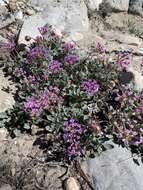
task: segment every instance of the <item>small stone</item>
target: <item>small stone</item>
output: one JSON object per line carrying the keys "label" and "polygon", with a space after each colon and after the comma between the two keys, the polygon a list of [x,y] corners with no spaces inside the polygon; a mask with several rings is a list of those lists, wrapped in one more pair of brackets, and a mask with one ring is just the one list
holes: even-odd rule
{"label": "small stone", "polygon": [[133,73],[134,77],[134,82],[136,90],[141,91],[143,90],[143,75],[137,71],[133,68],[131,68],[133,67],[129,68],[129,71]]}
{"label": "small stone", "polygon": [[35,11],[32,9],[27,9],[25,13],[30,16],[35,14]]}
{"label": "small stone", "polygon": [[108,2],[112,9],[116,11],[128,11],[129,5],[129,0],[115,0],[117,1],[113,0],[106,0],[106,2]]}
{"label": "small stone", "polygon": [[8,134],[8,132],[6,128],[0,128],[0,141],[2,141],[7,140]]}
{"label": "small stone", "polygon": [[36,135],[39,129],[39,127],[35,125],[33,125],[31,126],[32,134],[32,135]]}
{"label": "small stone", "polygon": [[[0,0],[0,6],[5,6],[7,4],[5,3],[4,0]],[[5,0],[7,3],[8,1],[9,0]]]}
{"label": "small stone", "polygon": [[104,1],[102,0],[87,0],[87,5],[90,10],[94,11],[95,10],[99,10],[99,8],[100,4]]}
{"label": "small stone", "polygon": [[6,39],[1,36],[0,37],[0,43],[6,43],[8,41]]}
{"label": "small stone", "polygon": [[73,32],[70,36],[71,40],[76,42],[82,40],[84,36],[83,35],[82,33],[76,32],[74,34]]}
{"label": "small stone", "polygon": [[6,184],[7,185],[3,185],[1,188],[0,186],[0,190],[12,190],[12,187],[10,185]]}
{"label": "small stone", "polygon": [[21,31],[19,38],[19,44],[23,44],[27,45],[33,42],[33,40],[27,41],[25,39],[26,36],[30,36],[32,40],[33,39],[37,37],[35,36],[39,36],[40,34],[38,30],[38,28],[44,26],[46,23],[44,19],[43,20],[40,14],[36,14],[38,15],[34,15],[25,20],[23,25]]}
{"label": "small stone", "polygon": [[23,19],[23,13],[20,9],[19,11],[15,13],[15,18],[21,20]]}
{"label": "small stone", "polygon": [[134,14],[138,15],[143,16],[143,0],[130,0],[129,12],[133,14]]}
{"label": "small stone", "polygon": [[80,190],[77,180],[74,179],[76,178],[71,177],[68,179],[67,180],[65,184],[65,190]]}
{"label": "small stone", "polygon": [[12,108],[12,106],[13,106],[15,102],[14,103],[14,98],[12,97],[13,96],[1,90],[0,91],[0,112],[3,112],[10,108]]}

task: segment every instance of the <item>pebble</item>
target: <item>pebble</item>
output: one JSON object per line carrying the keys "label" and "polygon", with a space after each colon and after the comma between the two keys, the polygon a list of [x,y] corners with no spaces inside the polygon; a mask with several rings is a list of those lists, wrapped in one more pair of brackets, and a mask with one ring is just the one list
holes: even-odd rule
{"label": "pebble", "polygon": [[65,184],[65,190],[80,190],[78,183],[76,179],[72,177],[68,178]]}

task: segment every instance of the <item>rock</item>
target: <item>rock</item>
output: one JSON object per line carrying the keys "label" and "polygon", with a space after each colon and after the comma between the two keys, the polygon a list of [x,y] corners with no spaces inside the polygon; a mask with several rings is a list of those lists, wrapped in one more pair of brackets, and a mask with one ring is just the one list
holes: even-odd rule
{"label": "rock", "polygon": [[7,9],[5,8],[7,7],[1,6],[0,7],[0,29],[6,27],[8,25],[9,25],[15,21],[15,19],[13,15],[9,13]]}
{"label": "rock", "polygon": [[87,0],[87,5],[88,9],[92,10],[92,11],[96,10],[100,10],[99,9],[100,4],[104,1],[102,0]]}
{"label": "rock", "polygon": [[113,41],[111,42],[117,41],[115,42],[121,43],[127,45],[136,46],[140,46],[142,44],[142,40],[139,38],[132,35],[126,33],[122,33],[117,31],[117,32],[113,30],[109,30],[111,31],[102,31],[101,33],[102,37],[109,41]]}
{"label": "rock", "polygon": [[0,43],[6,43],[8,41],[6,39],[1,36],[0,37]]}
{"label": "rock", "polygon": [[15,102],[12,94],[10,93],[8,93],[2,90],[4,88],[10,88],[14,93],[14,89],[15,89],[13,84],[9,82],[8,78],[4,77],[4,73],[0,70],[0,112],[3,112],[10,108],[12,108],[12,106],[13,106]]}
{"label": "rock", "polygon": [[142,44],[142,40],[140,38],[133,36],[132,36],[128,34],[120,34],[116,40],[120,43],[131,45],[136,46],[140,46]]}
{"label": "rock", "polygon": [[130,0],[129,11],[131,13],[143,16],[143,0]]}
{"label": "rock", "polygon": [[10,185],[6,184],[7,185],[3,185],[1,188],[0,186],[0,190],[12,190],[12,187]]}
{"label": "rock", "polygon": [[35,11],[34,10],[29,8],[29,9],[26,10],[25,13],[30,16],[35,14]]}
{"label": "rock", "polygon": [[[6,5],[4,1],[5,0],[0,0],[0,6],[5,6]],[[6,2],[10,2],[7,0],[6,0]]]}
{"label": "rock", "polygon": [[11,160],[17,163],[18,164],[20,164],[21,161],[28,158],[28,155],[33,154],[34,154],[38,151],[38,147],[34,146],[33,148],[33,144],[36,139],[36,137],[25,135],[20,135],[20,136],[16,138],[9,141],[9,146],[7,147],[7,151],[10,156],[11,154]]}
{"label": "rock", "polygon": [[105,0],[105,2],[107,2],[113,10],[114,12],[114,10],[117,11],[128,11],[129,5],[129,0]]}
{"label": "rock", "polygon": [[11,94],[9,94],[1,90],[0,91],[0,112],[3,112],[10,108],[12,108],[12,107],[14,104],[14,99]]}
{"label": "rock", "polygon": [[71,177],[68,179],[67,180],[65,184],[65,190],[80,190],[79,186],[76,180],[74,179],[76,178]]}
{"label": "rock", "polygon": [[41,14],[37,14],[37,15],[32,16],[25,20],[23,25],[22,28],[19,38],[19,43],[22,44],[28,44],[32,41],[34,40],[31,40],[27,42],[25,39],[25,36],[29,36],[33,38],[34,38],[39,35],[40,35],[38,29],[38,27],[44,26],[46,23],[46,22],[43,18],[42,20]]}
{"label": "rock", "polygon": [[79,1],[68,0],[61,0],[58,2],[55,0],[48,0],[50,1],[43,0],[40,1],[36,0],[30,0],[31,4],[40,7],[42,10],[41,14],[33,16],[25,20],[20,37],[21,41],[23,41],[23,40],[26,35],[30,35],[32,38],[35,37],[35,32],[37,35],[37,27],[47,24],[51,25],[53,28],[61,32],[64,32],[70,35],[78,32],[79,33],[83,33],[89,30],[89,23],[87,11],[87,8],[83,0]]}
{"label": "rock", "polygon": [[21,20],[23,19],[23,12],[20,10],[16,12],[15,13],[14,15],[16,19]]}
{"label": "rock", "polygon": [[0,140],[1,142],[7,139],[8,135],[8,132],[6,128],[0,128]]}
{"label": "rock", "polygon": [[88,161],[88,164],[92,178],[93,178],[94,186],[95,190],[116,190],[114,189],[121,190],[142,190],[143,188],[143,163],[139,166],[136,165],[133,161],[131,157],[131,152],[126,149],[124,149],[115,145],[115,148],[102,153],[100,156],[95,158]]}
{"label": "rock", "polygon": [[141,73],[133,68],[134,67],[130,67],[129,70],[133,75],[134,77],[134,82],[133,80],[135,87],[135,89],[139,91],[142,91],[143,89],[143,77],[142,73]]}

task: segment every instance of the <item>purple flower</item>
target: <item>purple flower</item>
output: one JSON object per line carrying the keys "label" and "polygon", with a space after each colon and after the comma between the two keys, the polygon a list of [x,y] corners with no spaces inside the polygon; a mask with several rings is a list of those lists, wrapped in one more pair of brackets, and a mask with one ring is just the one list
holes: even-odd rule
{"label": "purple flower", "polygon": [[87,81],[83,81],[81,84],[81,90],[85,92],[89,95],[91,95],[91,96],[95,94],[99,91],[99,87],[100,87],[96,80],[85,80]]}
{"label": "purple flower", "polygon": [[73,157],[80,156],[82,152],[82,150],[80,144],[80,138],[83,132],[83,129],[82,129],[80,124],[73,119],[72,119],[68,120],[68,121],[64,123],[64,131],[63,138],[68,145],[68,147],[67,152],[69,157]]}
{"label": "purple flower", "polygon": [[63,103],[63,99],[60,95],[60,90],[56,87],[50,86],[49,88],[42,92],[39,92],[41,93],[35,95],[35,94],[28,98],[26,102],[24,104],[24,109],[28,114],[29,112],[29,115],[33,117],[38,116],[40,116],[43,112],[45,110],[51,111],[58,105]]}
{"label": "purple flower", "polygon": [[63,46],[63,50],[66,52],[68,52],[75,49],[75,44],[72,42],[67,42],[69,43],[65,43]]}
{"label": "purple flower", "polygon": [[31,63],[37,59],[43,59],[48,57],[48,54],[47,49],[46,49],[43,47],[38,46],[40,47],[35,47],[31,49],[28,55],[27,59],[29,63]]}
{"label": "purple flower", "polygon": [[96,121],[95,120],[91,120],[88,126],[96,135],[101,135],[104,133],[102,133],[100,124]]}
{"label": "purple flower", "polygon": [[45,27],[42,27],[38,28],[39,31],[41,35],[45,35],[48,31],[48,28],[44,26]]}
{"label": "purple flower", "polygon": [[70,54],[71,55],[67,55],[64,59],[65,64],[68,65],[73,65],[78,62],[79,62],[80,59],[79,56]]}
{"label": "purple flower", "polygon": [[104,56],[106,53],[107,52],[105,46],[99,42],[98,41],[96,48],[98,53]]}
{"label": "purple flower", "polygon": [[137,146],[140,146],[138,145],[143,144],[143,136],[138,137],[136,140],[135,140],[133,144]]}
{"label": "purple flower", "polygon": [[51,74],[55,74],[60,72],[62,68],[62,63],[58,62],[60,61],[53,60],[55,61],[50,62],[48,66],[48,72]]}
{"label": "purple flower", "polygon": [[124,70],[125,69],[126,70],[131,63],[131,53],[127,51],[124,51],[119,53],[117,63],[120,67],[120,68]]}
{"label": "purple flower", "polygon": [[24,108],[26,112],[30,113],[30,115],[31,117],[40,116],[42,109],[41,111],[41,106],[40,99],[38,97],[34,96],[31,97],[30,96],[24,104]]}
{"label": "purple flower", "polygon": [[35,39],[35,41],[38,45],[43,44],[43,40],[44,40],[43,36],[37,36]]}
{"label": "purple flower", "polygon": [[79,143],[74,143],[70,144],[70,145],[67,150],[67,153],[70,158],[81,156],[83,155],[83,149],[82,151],[81,147]]}

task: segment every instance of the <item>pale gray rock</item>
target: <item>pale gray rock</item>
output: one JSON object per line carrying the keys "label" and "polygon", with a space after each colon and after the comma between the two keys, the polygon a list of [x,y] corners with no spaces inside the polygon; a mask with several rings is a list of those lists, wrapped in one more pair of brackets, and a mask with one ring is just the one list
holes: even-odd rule
{"label": "pale gray rock", "polygon": [[9,133],[8,132],[6,128],[0,128],[0,142],[5,141],[7,138]]}
{"label": "pale gray rock", "polygon": [[0,186],[0,190],[12,190],[12,187],[10,185],[6,184],[7,185],[3,185],[1,188]]}
{"label": "pale gray rock", "polygon": [[87,32],[89,28],[89,23],[87,11],[87,8],[83,0],[80,1],[76,0],[59,0],[58,2],[54,0],[48,0],[50,1],[42,0],[31,0],[31,5],[34,6],[38,7],[42,10],[40,14],[31,17],[26,20],[25,20],[21,33],[20,37],[20,41],[24,41],[23,40],[26,35],[30,35],[32,38],[36,36],[34,35],[37,34],[37,27],[40,27],[46,24],[51,25],[54,29],[60,33],[64,32],[65,33],[69,34],[69,36],[74,34]]}
{"label": "pale gray rock", "polygon": [[101,154],[102,155],[93,159],[89,160],[88,165],[91,175],[93,179],[94,185],[95,190],[142,190],[143,188],[143,163],[139,166],[134,163],[131,157],[130,151],[127,150],[122,148],[115,145],[115,149],[109,150]]}
{"label": "pale gray rock", "polygon": [[0,37],[0,43],[6,43],[8,41],[6,39],[1,36]]}
{"label": "pale gray rock", "polygon": [[43,19],[42,18],[41,14],[36,14],[38,15],[34,15],[25,20],[23,25],[22,28],[19,38],[19,43],[21,44],[25,44],[27,45],[33,41],[33,39],[27,42],[25,39],[25,36],[29,36],[33,38],[34,38],[39,35],[40,35],[39,31],[38,30],[39,27],[46,25],[46,21]]}
{"label": "pale gray rock", "polygon": [[111,30],[109,31],[102,31],[101,33],[104,39],[106,39],[106,40],[114,42],[115,41],[119,43],[121,43],[125,45],[140,46],[142,43],[142,39],[139,38],[133,35],[131,35],[127,33],[122,33],[117,31]]}
{"label": "pale gray rock", "polygon": [[104,0],[105,2],[109,2],[108,3],[111,7],[113,10],[122,11],[128,11],[129,5],[129,0]]}
{"label": "pale gray rock", "polygon": [[0,6],[0,29],[1,29],[9,25],[15,21],[15,19],[13,15],[9,13],[5,6]]}
{"label": "pale gray rock", "polygon": [[12,106],[13,106],[15,102],[12,94],[10,93],[8,93],[2,90],[3,88],[4,86],[5,88],[9,86],[11,89],[12,85],[14,90],[14,85],[13,85],[9,82],[8,78],[5,78],[3,73],[0,69],[0,112],[3,112],[10,108],[12,108]]}
{"label": "pale gray rock", "polygon": [[143,16],[143,0],[130,0],[129,11],[130,13],[137,14]]}
{"label": "pale gray rock", "polygon": [[100,4],[104,1],[102,0],[87,0],[85,1],[87,5],[87,6],[89,9],[94,11],[95,10],[99,10],[99,8]]}
{"label": "pale gray rock", "polygon": [[14,104],[14,99],[11,94],[9,94],[1,90],[0,91],[0,112],[3,112],[10,108],[12,108],[12,107]]}
{"label": "pale gray rock", "polygon": [[[6,5],[4,1],[4,0],[0,0],[0,6],[5,6]],[[5,0],[7,2],[9,2],[9,0]]]}
{"label": "pale gray rock", "polygon": [[142,91],[143,89],[143,77],[142,73],[138,72],[140,71],[135,70],[135,68],[131,66],[129,69],[130,72],[133,73],[134,78],[134,82],[133,80],[135,87],[135,89],[139,91]]}
{"label": "pale gray rock", "polygon": [[74,179],[76,178],[71,177],[69,178],[68,178],[65,184],[65,190],[80,190],[79,186],[77,182],[78,181]]}

